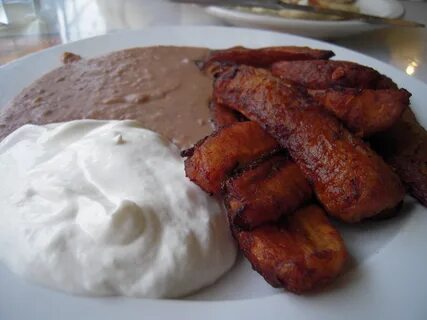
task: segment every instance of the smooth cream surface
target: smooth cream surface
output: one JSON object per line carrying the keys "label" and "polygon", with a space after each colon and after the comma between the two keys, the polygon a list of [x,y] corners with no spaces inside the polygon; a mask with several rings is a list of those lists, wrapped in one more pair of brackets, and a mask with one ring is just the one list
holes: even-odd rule
{"label": "smooth cream surface", "polygon": [[26,125],[15,131],[0,143],[0,255],[0,259],[14,272],[40,284],[73,293],[92,295],[120,295],[157,298],[176,297],[188,294],[214,282],[232,266],[237,252],[219,205],[185,177],[183,162],[176,147],[156,133],[142,128],[135,121],[111,121],[77,120],[69,122],[42,126]]}

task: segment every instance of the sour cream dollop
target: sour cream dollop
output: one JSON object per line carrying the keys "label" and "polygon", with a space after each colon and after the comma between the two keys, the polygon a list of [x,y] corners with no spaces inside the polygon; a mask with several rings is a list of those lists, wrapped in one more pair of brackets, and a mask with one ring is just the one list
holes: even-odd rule
{"label": "sour cream dollop", "polygon": [[79,120],[70,122],[40,126],[26,125],[15,131],[0,143],[0,259],[15,273],[43,285],[72,293],[91,295],[119,295],[158,298],[183,296],[213,283],[233,265],[236,255],[236,250],[219,205],[185,177],[183,163],[177,148],[154,132],[144,129],[134,121],[109,121]]}

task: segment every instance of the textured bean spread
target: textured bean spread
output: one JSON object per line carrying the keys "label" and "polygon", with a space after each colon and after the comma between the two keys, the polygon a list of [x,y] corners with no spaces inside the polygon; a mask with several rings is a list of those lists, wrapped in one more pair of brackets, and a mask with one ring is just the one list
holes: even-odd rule
{"label": "textured bean spread", "polygon": [[209,133],[211,129],[208,119],[208,104],[211,93],[211,81],[200,72],[194,62],[204,58],[208,53],[208,49],[198,48],[162,46],[158,47],[136,48],[119,51],[97,58],[79,60],[78,56],[67,53],[63,58],[64,65],[48,73],[23,90],[0,114],[0,139],[26,123],[42,124],[82,119],[122,120],[127,119],[137,120],[146,128],[157,132],[171,140],[180,147],[187,147]]}

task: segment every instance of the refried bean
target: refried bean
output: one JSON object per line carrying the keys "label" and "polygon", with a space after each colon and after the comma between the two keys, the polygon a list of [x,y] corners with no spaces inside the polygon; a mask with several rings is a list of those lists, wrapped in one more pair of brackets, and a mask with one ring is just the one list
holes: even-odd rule
{"label": "refried bean", "polygon": [[[211,94],[211,80],[200,72],[194,61],[204,59],[210,50],[202,48],[159,46],[158,47],[136,48],[119,51],[93,59],[76,59],[48,73],[23,90],[0,114],[0,139],[26,123],[42,124],[68,121],[78,119],[93,119],[112,120],[132,119],[139,121],[144,127],[160,133],[182,148],[186,148],[211,132],[208,104]],[[68,53],[71,58],[77,55]]]}

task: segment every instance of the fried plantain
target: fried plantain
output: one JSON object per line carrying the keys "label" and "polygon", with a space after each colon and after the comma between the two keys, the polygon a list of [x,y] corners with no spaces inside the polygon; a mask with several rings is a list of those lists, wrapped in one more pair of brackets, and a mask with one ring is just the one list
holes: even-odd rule
{"label": "fried plantain", "polygon": [[279,224],[262,226],[250,231],[234,230],[234,235],[244,255],[250,262],[255,270],[259,273],[274,287],[283,287],[294,293],[303,293],[323,286],[335,278],[343,271],[347,258],[347,252],[343,241],[337,230],[331,225],[322,209],[315,205],[311,205],[297,211],[293,214],[286,217],[285,221]]}
{"label": "fried plantain", "polygon": [[215,81],[214,98],[217,102],[231,107],[240,112],[249,119],[256,121],[285,148],[313,186],[317,197],[330,214],[348,222],[356,222],[366,218],[375,216],[385,210],[396,207],[403,199],[404,189],[398,177],[388,165],[360,139],[354,136],[334,117],[325,111],[314,100],[289,86],[285,85],[268,71],[247,66],[235,66],[219,76]]}
{"label": "fried plantain", "polygon": [[223,50],[212,51],[212,52],[208,58],[202,65],[202,69],[208,68],[214,62],[250,65],[252,66],[268,68],[274,63],[280,61],[311,60],[328,59],[334,55],[333,51],[327,50],[312,49],[308,47],[284,46],[280,47],[268,47],[257,49],[250,49],[243,47],[235,47]]}
{"label": "fried plantain", "polygon": [[371,142],[374,148],[396,171],[399,176],[406,186],[409,192],[425,206],[427,206],[427,132],[418,122],[414,114],[409,107],[404,112],[401,118],[393,127],[386,131],[372,137]]}
{"label": "fried plantain", "polygon": [[216,194],[220,193],[222,185],[225,180],[232,171],[240,166],[246,165],[265,155],[270,153],[279,148],[278,143],[256,123],[248,121],[233,124],[216,132],[200,141],[192,148],[182,152],[182,156],[188,157],[185,161],[185,168],[186,176],[205,191],[211,194]]}
{"label": "fried plantain", "polygon": [[349,130],[359,137],[366,137],[378,132],[384,131],[390,128],[398,121],[401,116],[403,111],[408,107],[411,94],[403,89],[398,90],[394,89],[375,90],[369,89],[358,90],[360,89],[341,88],[343,89],[311,90],[308,92],[322,105],[344,123]]}
{"label": "fried plantain", "polygon": [[346,61],[324,60],[311,60],[309,61],[296,61],[292,62],[284,61],[278,62],[273,64],[271,69],[273,74],[283,80],[290,81],[310,89],[326,89],[336,87],[343,87],[363,89],[397,89],[396,84],[390,79],[372,68],[360,65],[356,63]]}
{"label": "fried plantain", "polygon": [[227,180],[225,187],[225,204],[229,218],[233,224],[245,229],[251,229],[265,223],[277,221],[283,215],[290,214],[311,198],[312,194],[311,187],[296,164],[283,155],[277,155],[255,164],[244,169],[238,174]]}
{"label": "fried plantain", "polygon": [[217,130],[221,128],[226,127],[234,123],[239,122],[246,120],[241,114],[234,110],[222,105],[218,104],[213,101],[211,101],[209,105],[210,112],[211,116],[211,121],[213,122],[215,130]]}

